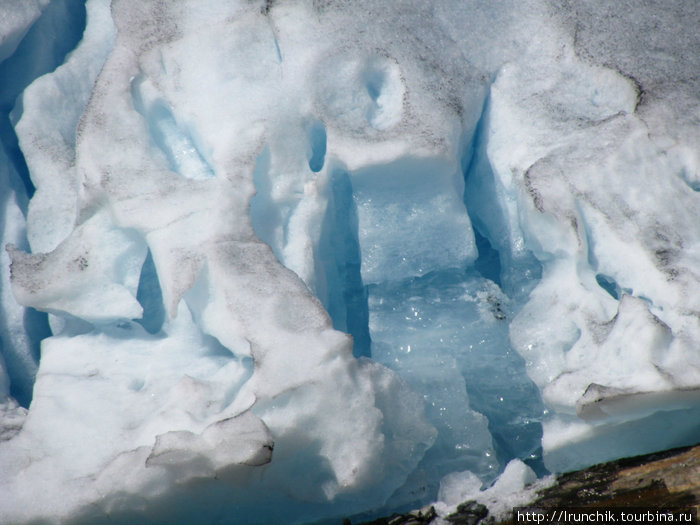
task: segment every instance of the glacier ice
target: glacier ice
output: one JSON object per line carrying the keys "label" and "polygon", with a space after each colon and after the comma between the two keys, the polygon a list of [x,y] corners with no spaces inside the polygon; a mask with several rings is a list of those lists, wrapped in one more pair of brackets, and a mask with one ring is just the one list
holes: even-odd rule
{"label": "glacier ice", "polygon": [[697,11],[691,2],[647,2],[630,7],[593,0],[469,1],[255,1],[6,0],[0,7],[0,263],[0,522],[309,523],[349,516],[368,517],[437,500],[442,512],[469,496],[499,508],[521,501],[522,487],[540,474],[570,470],[604,460],[696,442],[700,439],[700,223]]}
{"label": "glacier ice", "polygon": [[434,524],[439,525],[448,525],[450,521],[443,519],[458,510],[459,504],[468,501],[474,501],[487,507],[491,516],[497,520],[505,521],[512,514],[514,507],[523,506],[533,501],[537,496],[537,492],[551,485],[554,480],[554,476],[547,476],[543,478],[537,479],[535,472],[520,460],[514,459],[508,463],[496,482],[488,488],[483,489],[481,481],[469,471],[454,472],[447,476],[441,481],[438,499],[435,506],[438,516]]}

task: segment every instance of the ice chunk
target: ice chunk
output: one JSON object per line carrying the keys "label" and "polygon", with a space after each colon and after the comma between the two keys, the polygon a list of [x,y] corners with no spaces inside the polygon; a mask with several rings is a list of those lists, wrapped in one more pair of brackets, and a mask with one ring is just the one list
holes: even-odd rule
{"label": "ice chunk", "polygon": [[[622,400],[609,401],[604,400],[601,404],[616,416],[586,420],[566,414],[555,415],[543,424],[543,444],[546,466],[553,471],[561,472],[579,469],[589,465],[627,456],[642,455],[652,450],[678,448],[693,442],[697,434],[697,423],[700,413],[697,390],[663,393],[635,393]],[[584,412],[583,416],[590,415]]]}
{"label": "ice chunk", "polygon": [[183,475],[191,478],[193,470],[200,477],[210,477],[217,476],[220,480],[234,473],[224,473],[221,469],[235,470],[237,465],[259,466],[271,462],[274,446],[274,442],[268,429],[261,420],[248,411],[239,415],[212,423],[199,434],[188,431],[170,431],[156,436],[155,444],[146,461],[146,467],[163,466],[180,474],[176,475],[179,483],[184,482]]}
{"label": "ice chunk", "polygon": [[[565,8],[555,2],[405,1],[400,7],[374,2],[158,1],[90,0],[83,44],[64,60],[81,32],[82,0],[52,1],[13,53],[13,47],[37,11],[17,22],[14,2],[7,3],[11,27],[0,53],[12,53],[0,66],[0,103],[5,114],[32,79],[66,63],[28,88],[13,112],[24,156],[17,149],[8,120],[0,134],[11,159],[0,158],[2,240],[12,243],[14,299],[2,274],[0,472],[0,520],[17,523],[47,520],[93,523],[100,519],[160,522],[307,523],[425,503],[439,495],[451,503],[495,479],[502,465],[517,457],[541,473],[540,440],[549,469],[567,470],[612,457],[697,441],[699,370],[697,180],[697,83],[688,6],[655,6],[598,6],[586,0]],[[533,472],[516,460],[493,487],[474,496],[515,503]],[[39,338],[30,318],[31,306],[50,312],[54,335],[44,342],[34,397],[28,413],[5,394],[29,397]],[[22,214],[34,188],[38,190],[29,207],[27,245]],[[644,29],[657,16],[662,33]],[[689,57],[687,64],[661,57]]]}
{"label": "ice chunk", "polygon": [[[593,384],[602,385],[621,390],[638,387],[644,385],[651,389],[661,389],[672,388],[668,381],[668,375],[663,372],[662,355],[672,340],[670,328],[649,312],[647,304],[642,300],[625,294],[621,299],[616,317],[600,332],[600,341],[595,352],[590,347],[584,351],[578,343],[568,350],[566,357],[569,373],[555,378],[543,389],[544,400],[553,406],[568,404],[572,396],[582,398]],[[634,345],[629,342],[637,341]]]}
{"label": "ice chunk", "polygon": [[515,507],[526,504],[536,497],[537,492],[545,488],[554,481],[555,477],[551,476],[538,480],[533,470],[520,460],[511,460],[493,485],[483,490],[474,475],[468,471],[462,472],[456,472],[444,477],[440,485],[439,499],[435,506],[439,516],[436,523],[443,525],[450,522],[442,518],[454,512],[458,505],[471,500],[486,507],[493,519],[500,520],[506,519]]}
{"label": "ice chunk", "polygon": [[[27,409],[18,405],[15,400],[7,396],[7,392],[10,388],[4,388],[2,394],[4,398],[0,405],[0,442],[9,440],[16,436],[22,428],[27,414]],[[0,386],[5,387],[5,384],[0,384]]]}
{"label": "ice chunk", "polygon": [[3,16],[0,20],[0,63],[13,53],[21,39],[32,24],[40,15],[42,10],[47,6],[50,0],[35,0],[31,1],[17,0],[9,0],[3,4]]}
{"label": "ice chunk", "polygon": [[[10,256],[3,248],[0,252],[0,320],[0,402],[5,402],[6,396],[10,395],[23,406],[29,406],[32,394],[32,386],[38,365],[38,341],[47,334],[46,326],[41,324],[36,311],[18,305],[11,291]],[[26,229],[25,220],[17,202],[17,194],[12,188],[10,182],[9,164],[3,148],[0,146],[0,245],[13,244],[26,247]]]}
{"label": "ice chunk", "polygon": [[440,483],[440,489],[438,495],[438,501],[448,506],[456,506],[471,499],[482,488],[483,482],[475,475],[469,471],[457,471],[449,474],[442,479]]}
{"label": "ice chunk", "polygon": [[136,289],[141,266],[145,257],[145,247],[142,241],[131,233],[114,227],[104,212],[96,215],[74,231],[70,237],[49,254],[24,254],[11,245],[8,249],[12,258],[11,270],[14,295],[21,304],[46,311],[61,312],[92,322],[103,322],[141,317],[142,309],[136,300]]}
{"label": "ice chunk", "polygon": [[[31,198],[34,189],[22,154],[17,145],[17,138],[12,126],[21,117],[21,93],[34,79],[53,70],[60,65],[66,56],[76,45],[85,26],[85,8],[83,0],[58,0],[47,3],[30,1],[25,3],[27,7],[33,5],[42,7],[41,14],[27,31],[11,55],[0,63],[0,75],[3,79],[0,89],[0,110],[2,114],[0,121],[0,137],[18,179],[13,183],[25,198],[24,192]],[[13,15],[17,14],[16,2],[3,2],[3,19],[13,23]],[[26,200],[22,197],[19,202],[22,210],[26,212]]]}
{"label": "ice chunk", "polygon": [[350,177],[358,222],[358,240],[362,256],[362,278],[365,285],[423,275],[441,268],[465,267],[476,258],[475,243],[468,216],[462,202],[463,180],[457,164],[440,159],[409,158],[400,158],[388,165],[373,166],[352,172]]}
{"label": "ice chunk", "polygon": [[[613,457],[604,452],[613,440],[617,423],[620,436],[628,435],[644,421],[677,421],[674,437],[650,434],[636,454],[692,439],[682,420],[688,414],[674,405],[646,405],[656,416],[637,408],[635,403],[615,403],[617,410],[600,421],[584,423],[574,414],[592,415],[584,392],[594,384],[646,395],[677,389],[696,389],[698,382],[698,360],[688,341],[699,336],[697,322],[690,319],[698,309],[697,295],[685,292],[698,286],[696,249],[698,235],[694,213],[697,197],[678,177],[677,165],[649,138],[649,124],[638,116],[639,88],[629,77],[613,70],[581,63],[567,43],[556,51],[542,40],[538,55],[530,58],[543,66],[533,67],[531,61],[510,63],[501,70],[493,86],[488,108],[488,132],[483,165],[493,171],[495,189],[503,193],[499,229],[487,230],[489,237],[519,240],[507,231],[517,224],[523,230],[523,241],[543,264],[542,280],[510,327],[511,341],[528,362],[528,373],[542,390],[544,400],[555,413],[544,427],[544,463],[551,469],[574,468]],[[489,224],[485,209],[480,214],[482,224]],[[610,293],[610,278],[621,291]],[[594,411],[597,419],[605,412]],[[518,242],[510,249],[516,254]]]}
{"label": "ice chunk", "polygon": [[[372,358],[398,371],[424,396],[428,404],[428,415],[441,433],[429,457],[437,465],[442,465],[448,457],[450,468],[459,465],[489,482],[498,470],[499,457],[494,451],[490,431],[498,438],[496,449],[507,458],[511,454],[528,459],[539,448],[538,420],[542,412],[533,385],[522,376],[522,364],[510,356],[507,334],[507,319],[512,307],[507,297],[491,282],[472,274],[443,270],[418,279],[369,287],[369,324],[372,341]],[[500,377],[491,377],[485,363],[500,362]],[[489,429],[482,415],[471,410],[475,404],[489,417]],[[517,411],[511,412],[505,400],[518,404]],[[517,435],[503,450],[501,444]],[[529,419],[531,424],[522,424]]]}
{"label": "ice chunk", "polygon": [[[40,476],[45,487],[54,487],[76,476],[80,478],[88,473],[101,471],[123,452],[146,446],[152,448],[155,436],[176,429],[200,433],[216,421],[227,401],[227,393],[249,375],[245,364],[216,355],[196,336],[183,313],[179,328],[171,325],[166,338],[151,337],[137,324],[127,324],[108,333],[88,334],[76,337],[51,337],[42,344],[42,367],[37,379],[31,413],[19,436],[7,443],[0,453],[4,472],[14,472],[17,464],[32,465],[24,481],[35,483],[34,475],[46,471],[54,474]],[[83,482],[77,482],[83,491],[56,496],[74,504],[85,500],[91,489]],[[59,500],[46,498],[36,510],[55,508]],[[20,508],[3,501],[1,514],[20,512]],[[21,482],[11,488],[5,486],[2,492],[18,490],[16,502],[24,490]],[[107,490],[114,490],[114,477],[108,486],[102,485]],[[93,392],[88,396],[80,394],[87,387]],[[65,426],[65,420],[74,422]]]}
{"label": "ice chunk", "polygon": [[37,192],[31,200],[28,213],[28,236],[31,248],[36,252],[47,252],[52,250],[69,235],[76,223],[78,208],[79,178],[75,168],[75,147],[80,117],[88,102],[96,77],[113,45],[114,29],[109,10],[109,1],[91,0],[86,5],[88,22],[81,43],[71,54],[67,61],[56,70],[35,80],[22,94],[21,117],[15,127],[21,147]]}
{"label": "ice chunk", "polygon": [[[279,68],[280,46],[269,20],[256,6],[207,4],[211,11],[200,11],[202,5],[114,2],[111,10],[118,37],[95,82],[77,133],[74,156],[79,180],[74,225],[65,239],[51,233],[45,240],[58,243],[43,253],[12,250],[14,292],[20,302],[54,313],[56,334],[44,342],[32,409],[20,433],[0,447],[2,471],[15,473],[3,480],[0,516],[12,522],[58,516],[65,520],[88,519],[95,506],[117,519],[140,508],[155,520],[167,520],[176,508],[186,517],[197,511],[205,517],[241,508],[248,522],[271,523],[289,521],[278,509],[293,508],[296,521],[308,521],[382,505],[403,482],[435,440],[435,430],[424,418],[422,401],[396,374],[376,363],[354,360],[350,338],[332,329],[329,317],[298,276],[278,263],[269,247],[255,238],[248,213],[256,157],[266,141],[275,149],[284,139],[267,130],[291,117],[291,128],[313,122],[307,111],[298,118],[290,109],[297,101],[273,103],[279,87],[268,79],[271,68]],[[387,98],[396,89],[397,69],[379,64],[372,72],[377,101],[375,127],[389,126],[398,110]],[[316,213],[323,213],[324,203],[311,184],[301,209],[293,209],[300,233],[284,246],[290,261],[304,260],[298,247]],[[152,335],[132,320],[142,315],[138,297],[160,302],[158,293],[138,284],[157,278],[165,317]],[[314,173],[303,147],[292,157],[305,175]],[[234,497],[216,498],[222,483],[245,487]],[[34,506],[25,499],[30,485],[47,496]],[[178,498],[184,488],[205,494],[201,503]],[[66,75],[67,91],[82,93],[76,75]],[[34,134],[37,121],[27,117],[25,134]],[[261,95],[253,100],[246,96],[259,81]],[[300,469],[315,473],[300,484]],[[232,124],[225,131],[213,121],[222,119]],[[94,16],[89,22],[100,28],[106,21]],[[140,20],[161,20],[157,25],[133,24]],[[307,85],[290,82],[289,93]],[[149,250],[153,268],[146,271]],[[264,494],[268,510],[260,510]]]}

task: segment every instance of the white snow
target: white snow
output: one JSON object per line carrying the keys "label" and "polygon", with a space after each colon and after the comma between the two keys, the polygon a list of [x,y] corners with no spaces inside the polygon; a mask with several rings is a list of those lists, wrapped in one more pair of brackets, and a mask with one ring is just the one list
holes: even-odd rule
{"label": "white snow", "polygon": [[35,253],[51,251],[68,236],[75,226],[78,209],[76,203],[79,181],[75,167],[75,146],[78,124],[92,91],[92,87],[106,57],[113,45],[114,31],[107,0],[92,0],[86,4],[88,23],[81,42],[64,63],[54,73],[40,77],[23,92],[21,118],[15,128],[29,168],[33,183],[37,190],[29,205],[28,218],[28,237],[31,248]]}
{"label": "white snow", "polygon": [[[571,470],[605,460],[700,440],[700,269],[699,118],[692,17],[683,5],[599,6],[597,2],[425,1],[375,2],[87,0],[87,24],[81,41],[57,69],[35,79],[14,101],[15,79],[1,89],[0,166],[0,263],[0,522],[47,522],[299,523],[384,512],[437,499],[441,517],[466,498],[484,502],[499,517],[532,495],[536,474]],[[33,57],[14,54],[39,15],[62,2],[0,2],[0,68],[31,77],[32,62],[48,63],[51,38]],[[44,338],[39,320],[50,323],[52,336]]]}
{"label": "white snow", "polygon": [[4,0],[2,7],[2,16],[0,16],[0,62],[11,56],[17,46],[27,31],[40,15],[42,10],[47,6],[50,0]]}
{"label": "white snow", "polygon": [[534,471],[521,461],[516,459],[508,463],[502,473],[493,485],[482,489],[482,483],[470,472],[455,472],[443,478],[440,484],[440,489],[435,507],[439,517],[433,522],[437,525],[445,525],[451,523],[444,518],[455,512],[460,503],[474,501],[487,507],[491,518],[498,520],[507,520],[514,507],[522,506],[532,501],[539,492],[551,485],[554,481],[554,475],[538,479]]}

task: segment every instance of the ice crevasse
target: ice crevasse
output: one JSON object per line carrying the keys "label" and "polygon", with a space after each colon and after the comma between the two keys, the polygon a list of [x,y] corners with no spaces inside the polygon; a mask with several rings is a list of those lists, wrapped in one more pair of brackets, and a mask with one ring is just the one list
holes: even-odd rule
{"label": "ice crevasse", "polygon": [[700,441],[700,209],[697,18],[692,2],[622,6],[598,1],[458,2],[226,1],[40,0],[0,4],[0,233],[3,246],[0,288],[0,521],[10,523],[313,523],[422,505],[440,498],[446,507],[494,483],[498,487],[611,459]]}

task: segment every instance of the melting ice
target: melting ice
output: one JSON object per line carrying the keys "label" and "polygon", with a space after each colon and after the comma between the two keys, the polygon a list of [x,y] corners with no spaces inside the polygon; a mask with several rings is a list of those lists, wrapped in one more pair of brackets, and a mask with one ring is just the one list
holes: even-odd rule
{"label": "melting ice", "polygon": [[415,1],[396,3],[323,1],[6,0],[0,7],[0,234],[3,246],[0,295],[0,521],[11,523],[336,523],[342,516],[368,517],[438,501],[441,512],[468,496],[504,508],[534,477],[700,440],[700,208],[698,85],[697,14],[690,3],[627,6],[599,2]]}

